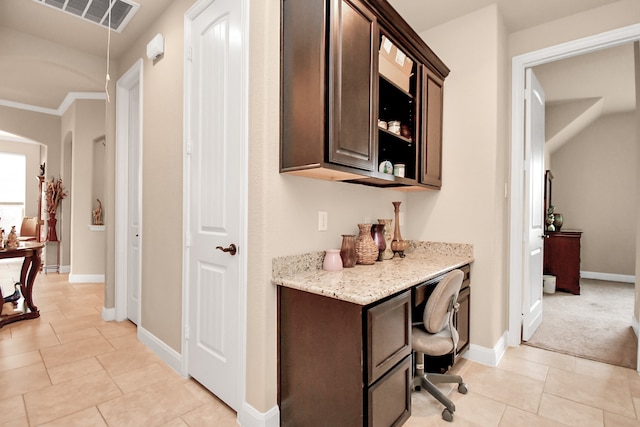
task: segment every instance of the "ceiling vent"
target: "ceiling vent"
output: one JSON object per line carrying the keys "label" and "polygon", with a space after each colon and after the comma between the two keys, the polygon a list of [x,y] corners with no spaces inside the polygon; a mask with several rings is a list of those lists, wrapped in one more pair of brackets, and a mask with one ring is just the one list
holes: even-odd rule
{"label": "ceiling vent", "polygon": [[136,13],[140,6],[132,1],[126,0],[34,0],[35,2],[58,9],[78,17],[108,28],[110,23],[111,29],[117,32],[121,32]]}

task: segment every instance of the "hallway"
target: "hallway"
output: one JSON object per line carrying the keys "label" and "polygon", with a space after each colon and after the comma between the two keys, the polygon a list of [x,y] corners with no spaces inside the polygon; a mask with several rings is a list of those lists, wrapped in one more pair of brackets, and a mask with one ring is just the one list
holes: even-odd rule
{"label": "hallway", "polygon": [[[100,316],[103,305],[103,284],[69,284],[67,274],[48,273],[38,275],[34,291],[34,301],[41,313],[40,318],[13,323],[0,329],[0,425],[23,426],[173,426],[236,426],[236,414],[195,381],[183,378],[136,339],[136,326],[129,322],[103,322]],[[4,295],[13,291],[11,284],[19,279],[20,264],[3,262],[0,266],[0,279]],[[2,307],[7,310],[11,304]]]}

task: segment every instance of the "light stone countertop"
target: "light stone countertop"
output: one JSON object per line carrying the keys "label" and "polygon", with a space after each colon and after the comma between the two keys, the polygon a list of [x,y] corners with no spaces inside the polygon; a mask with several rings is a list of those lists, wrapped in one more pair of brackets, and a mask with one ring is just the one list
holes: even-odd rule
{"label": "light stone countertop", "polygon": [[433,242],[411,242],[405,258],[397,257],[370,265],[358,265],[335,272],[321,270],[324,252],[320,252],[288,257],[274,258],[272,283],[278,285],[326,296],[361,305],[367,305],[440,275],[448,271],[473,262],[473,249],[471,245]]}

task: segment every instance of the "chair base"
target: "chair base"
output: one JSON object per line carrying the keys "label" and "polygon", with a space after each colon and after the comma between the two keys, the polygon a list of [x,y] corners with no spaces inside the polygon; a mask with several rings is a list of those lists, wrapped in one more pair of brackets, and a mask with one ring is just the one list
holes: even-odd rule
{"label": "chair base", "polygon": [[434,373],[425,373],[421,362],[423,362],[422,354],[416,353],[417,359],[416,370],[412,385],[413,390],[419,391],[423,388],[431,395],[437,399],[445,408],[442,413],[442,418],[446,421],[453,422],[453,415],[455,411],[455,405],[435,384],[458,384],[458,393],[466,394],[468,390],[466,385],[463,381],[462,377],[458,375]]}

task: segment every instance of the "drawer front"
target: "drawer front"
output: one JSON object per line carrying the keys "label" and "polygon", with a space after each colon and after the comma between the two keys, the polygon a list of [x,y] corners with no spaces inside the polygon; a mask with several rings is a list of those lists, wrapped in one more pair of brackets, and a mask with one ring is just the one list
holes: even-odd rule
{"label": "drawer front", "polygon": [[398,426],[403,424],[409,418],[411,411],[411,383],[412,379],[411,372],[411,355],[404,358],[400,363],[384,376],[368,390],[368,426],[379,427]]}
{"label": "drawer front", "polygon": [[410,289],[397,296],[367,310],[367,351],[368,381],[369,385],[373,383],[406,356],[411,353],[411,306]]}

